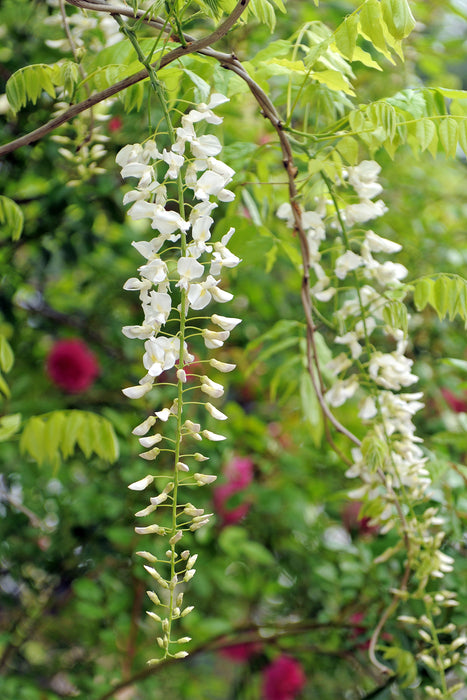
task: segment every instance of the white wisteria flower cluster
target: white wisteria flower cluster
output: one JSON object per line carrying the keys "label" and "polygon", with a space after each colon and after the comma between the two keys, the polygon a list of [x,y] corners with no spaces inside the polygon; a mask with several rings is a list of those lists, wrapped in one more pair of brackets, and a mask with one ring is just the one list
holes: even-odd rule
{"label": "white wisteria flower cluster", "polygon": [[[324,302],[331,302],[334,308],[331,314],[323,312],[327,318],[333,318],[337,332],[333,341],[343,349],[327,364],[326,371],[335,378],[324,397],[331,411],[352,399],[358,402],[358,415],[368,431],[360,446],[352,449],[352,464],[346,473],[349,478],[358,478],[362,484],[349,493],[351,497],[366,504],[373,522],[384,533],[395,527],[402,533],[402,541],[408,542],[407,563],[420,582],[440,578],[452,570],[453,559],[440,550],[445,535],[440,528],[444,522],[435,508],[428,508],[420,515],[415,515],[414,507],[426,500],[431,482],[420,438],[416,435],[413,417],[423,407],[422,392],[409,390],[419,380],[412,370],[413,360],[406,356],[408,343],[407,328],[409,317],[402,301],[407,291],[403,282],[408,270],[392,258],[403,246],[361,226],[385,214],[387,208],[381,199],[374,201],[383,191],[378,179],[380,167],[375,161],[363,161],[343,174],[342,178],[331,185],[329,198],[323,196],[316,201],[316,210],[301,212],[309,250],[309,265],[317,280],[311,290],[313,304],[319,310]],[[276,214],[292,227],[294,223],[290,204],[282,204]],[[456,605],[454,595],[437,597],[436,607]],[[353,201],[349,204],[346,198],[353,189]],[[378,259],[382,253],[387,260]]]}
{"label": "white wisteria flower cluster", "polygon": [[[222,148],[219,138],[212,134],[199,135],[196,128],[204,123],[218,125],[223,121],[213,110],[228,100],[222,94],[212,94],[209,103],[198,105],[182,117],[180,127],[171,130],[173,141],[169,148],[160,149],[155,140],[125,146],[117,155],[122,177],[137,179],[136,187],[125,194],[123,203],[131,205],[127,213],[134,220],[149,219],[155,234],[151,239],[132,243],[143,259],[138,276],[125,281],[124,289],[138,292],[143,312],[141,324],[123,327],[126,337],[144,341],[143,365],[145,372],[138,384],[122,390],[127,397],[137,400],[151,391],[161,374],[174,370],[176,394],[169,406],[160,407],[133,430],[144,450],[140,456],[149,462],[154,462],[162,452],[171,454],[173,469],[170,476],[158,475],[155,467],[145,476],[128,487],[135,491],[149,491],[149,504],[135,515],[143,519],[162,509],[169,509],[158,522],[136,527],[137,534],[167,536],[169,547],[161,560],[145,550],[138,553],[149,563],[144,567],[166,595],[148,591],[149,598],[164,611],[159,614],[148,612],[150,616],[161,623],[162,635],[156,639],[165,656],[182,657],[188,652],[174,650],[174,645],[187,643],[187,638],[173,640],[171,634],[172,622],[188,614],[194,608],[182,606],[183,594],[181,588],[194,576],[196,556],[186,549],[185,534],[197,530],[209,522],[210,514],[188,502],[179,502],[179,488],[186,485],[203,486],[213,482],[217,476],[192,469],[192,462],[202,463],[208,458],[191,446],[196,442],[225,440],[223,435],[204,428],[185,416],[186,405],[192,402],[193,392],[199,391],[205,410],[216,420],[224,421],[228,417],[210,402],[224,395],[224,385],[204,374],[188,373],[200,381],[188,384],[186,366],[196,360],[185,339],[188,315],[194,310],[194,318],[212,302],[228,303],[234,296],[220,287],[222,269],[234,267],[241,261],[227,246],[235,230],[231,229],[217,241],[211,241],[212,213],[219,203],[232,201],[235,195],[227,188],[235,172],[218,158]],[[213,313],[208,317],[212,325],[202,329],[190,324],[190,336],[197,335],[208,349],[220,348],[241,320]],[[236,366],[213,358],[203,362],[219,372],[231,372]],[[169,438],[166,433],[171,423],[176,439]],[[196,367],[204,363],[197,359]]]}

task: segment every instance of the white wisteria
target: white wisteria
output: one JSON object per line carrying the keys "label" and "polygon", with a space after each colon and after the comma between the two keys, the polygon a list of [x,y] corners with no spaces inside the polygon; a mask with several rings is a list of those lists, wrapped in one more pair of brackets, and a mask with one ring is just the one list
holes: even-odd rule
{"label": "white wisteria", "polygon": [[[138,534],[167,537],[170,546],[162,560],[144,551],[138,553],[152,564],[145,567],[150,576],[169,593],[162,600],[151,590],[148,595],[164,612],[148,614],[162,625],[162,635],[156,639],[165,657],[183,658],[187,652],[177,650],[177,645],[187,642],[189,638],[171,639],[172,622],[187,615],[194,608],[182,606],[183,594],[179,588],[196,574],[193,566],[197,556],[186,549],[179,553],[177,546],[187,532],[194,532],[208,523],[212,514],[180,500],[180,486],[204,486],[213,482],[217,476],[191,471],[190,461],[203,462],[209,458],[199,452],[191,452],[190,442],[226,440],[225,436],[205,428],[186,417],[187,392],[199,391],[200,400],[194,403],[205,405],[206,415],[223,422],[228,417],[205,398],[216,399],[224,395],[224,386],[203,373],[195,374],[190,370],[190,378],[198,380],[196,385],[187,385],[187,366],[196,360],[186,341],[188,319],[191,311],[199,322],[199,312],[213,302],[222,304],[231,300],[234,296],[222,288],[220,276],[224,267],[234,268],[241,260],[226,247],[234,232],[232,228],[216,242],[211,242],[213,219],[211,214],[218,205],[215,199],[226,202],[235,196],[226,187],[232,180],[235,171],[217,158],[223,148],[219,139],[213,134],[198,134],[196,128],[203,123],[218,125],[223,121],[213,110],[228,99],[216,92],[206,104],[200,104],[181,117],[181,126],[171,132],[177,135],[170,148],[160,148],[153,139],[141,144],[130,144],[121,149],[116,158],[123,179],[137,178],[136,187],[125,194],[124,202],[131,205],[127,213],[133,220],[148,219],[157,236],[132,243],[145,261],[138,269],[139,276],[126,280],[124,289],[139,293],[143,315],[142,324],[123,327],[126,337],[144,341],[143,365],[145,373],[136,385],[125,388],[123,392],[128,398],[139,399],[149,393],[163,373],[175,371],[175,379],[171,382],[164,378],[163,385],[173,385],[175,393],[170,406],[161,407],[132,430],[145,450],[139,456],[152,463],[163,454],[172,454],[173,465],[170,474],[158,474],[157,468],[128,486],[133,491],[150,490],[149,505],[136,513],[137,518],[153,517],[160,508],[167,509],[157,521],[134,528]],[[190,326],[190,336],[197,336],[209,350],[221,347],[241,319],[213,314],[205,317],[215,328]],[[231,372],[236,365],[213,359],[204,362],[219,372]],[[168,195],[175,191],[179,206],[176,212]],[[169,422],[174,429],[168,438],[166,428]],[[161,480],[166,482],[161,491]]]}
{"label": "white wisteria", "polygon": [[[428,645],[422,660],[432,668],[440,668],[441,648],[433,619],[444,608],[457,605],[455,593],[427,593],[426,586],[452,571],[453,559],[441,550],[445,536],[442,529],[443,521],[436,507],[427,507],[431,482],[426,456],[413,421],[415,414],[424,407],[422,391],[406,391],[419,381],[413,370],[413,360],[406,354],[409,347],[408,328],[410,317],[402,301],[408,291],[404,281],[408,273],[404,265],[391,259],[381,261],[375,255],[393,256],[402,249],[402,245],[361,227],[386,213],[387,207],[381,199],[374,201],[383,191],[378,179],[380,167],[375,161],[364,161],[332,182],[323,177],[330,199],[323,195],[316,200],[316,210],[301,212],[309,250],[309,267],[316,280],[311,289],[312,302],[316,310],[334,322],[335,334],[332,341],[343,349],[327,364],[325,371],[334,379],[323,397],[330,412],[349,401],[356,403],[363,435],[359,445],[352,448],[350,465],[346,472],[348,478],[360,480],[348,496],[363,503],[363,514],[368,513],[373,526],[378,526],[382,534],[396,528],[400,536],[400,544],[387,550],[378,560],[384,561],[406,546],[405,572],[399,587],[393,588],[394,606],[405,600],[411,582],[413,595],[422,599],[430,624],[424,626],[422,637]],[[295,227],[292,206],[284,202],[276,213],[290,228]],[[445,663],[455,663],[458,657],[456,641],[442,648]],[[384,615],[369,646],[375,664],[374,648],[384,620]],[[329,301],[334,309],[325,311],[322,305]]]}

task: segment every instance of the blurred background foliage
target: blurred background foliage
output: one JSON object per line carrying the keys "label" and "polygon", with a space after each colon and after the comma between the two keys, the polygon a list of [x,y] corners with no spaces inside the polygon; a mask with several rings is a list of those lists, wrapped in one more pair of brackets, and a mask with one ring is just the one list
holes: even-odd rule
{"label": "blurred background foliage", "polygon": [[[134,99],[142,99],[142,110],[126,112],[120,99],[111,102],[109,119],[98,123],[108,153],[98,161],[103,171],[95,174],[60,155],[61,144],[50,138],[15,151],[0,162],[0,191],[20,205],[25,219],[23,236],[16,242],[0,237],[0,333],[14,352],[14,364],[1,363],[10,390],[2,390],[2,415],[19,416],[17,426],[1,434],[0,521],[0,696],[6,700],[48,700],[59,697],[141,699],[262,698],[265,672],[273,660],[287,654],[301,664],[307,683],[291,697],[356,700],[360,698],[422,698],[427,670],[398,667],[399,679],[387,681],[373,670],[367,658],[368,639],[402,573],[403,559],[377,566],[373,560],[391,544],[391,534],[383,536],[358,516],[358,505],[347,501],[345,468],[326,444],[317,406],[304,371],[297,243],[274,214],[287,193],[276,141],[243,87],[221,69],[193,57],[192,69],[220,89],[229,81],[232,100],[224,110],[224,158],[235,170],[236,202],[216,211],[218,234],[236,226],[232,249],[244,263],[227,278],[235,297],[228,314],[245,319],[217,357],[239,364],[227,382],[227,446],[210,448],[211,467],[225,485],[236,458],[248,458],[252,469],[246,485],[214,503],[208,489],[196,501],[217,513],[212,525],[194,534],[199,567],[186,595],[197,610],[183,621],[183,633],[193,637],[192,655],[181,663],[148,670],[145,662],[154,655],[155,629],[144,612],[148,582],[135,552],[142,542],[132,531],[140,497],[126,486],[147,473],[130,430],[146,415],[163,405],[164,387],[138,402],[129,402],[120,391],[139,378],[141,347],[121,336],[121,326],[140,322],[138,303],[121,287],[140,262],[130,243],[143,228],[124,218],[121,182],[113,160],[120,147],[147,137],[149,102],[154,127],[161,117],[145,89]],[[446,577],[446,587],[458,591],[460,606],[450,616],[461,628],[467,624],[466,495],[467,361],[463,323],[438,320],[429,309],[411,319],[412,354],[427,404],[418,428],[432,457],[433,501],[442,508],[447,530],[446,552],[456,558],[455,571]],[[376,231],[403,244],[401,259],[415,278],[435,271],[462,272],[467,261],[464,153],[455,162],[425,154],[417,159],[404,147],[393,160],[379,152],[387,213]],[[419,85],[467,89],[467,5],[462,1],[426,0],[411,3],[418,23],[405,48],[406,62],[384,63],[384,74],[355,63],[357,100],[365,102]],[[57,9],[44,1],[4,0],[0,8],[0,94],[12,73],[30,63],[54,63],[65,54],[45,41],[62,35],[45,21]],[[41,416],[45,427],[57,410],[103,417],[107,426],[108,460],[104,458],[90,417],[69,455],[57,454],[53,426],[23,446],[20,438],[32,417]],[[82,391],[69,392],[46,367],[56,342],[78,338],[93,355],[100,371]],[[274,39],[288,38],[305,22],[320,20],[334,28],[357,4],[343,0],[320,3],[288,1],[286,16],[278,11]],[[28,105],[14,118],[3,109],[0,139],[2,144],[48,121],[54,106],[45,93],[35,105]],[[272,40],[268,27],[253,19],[220,44],[248,61]],[[383,633],[402,649],[417,650],[417,635],[393,620]],[[86,116],[57,131],[79,145],[86,130]],[[168,70],[167,86],[185,99],[195,99],[190,79],[178,83]],[[352,403],[340,409],[342,422],[357,430]],[[314,108],[325,111],[330,98],[323,87]],[[88,41],[103,42],[98,29],[89,28]],[[270,89],[280,102],[281,78]],[[226,516],[242,504],[241,518]],[[113,684],[128,682],[121,691],[110,692]]]}

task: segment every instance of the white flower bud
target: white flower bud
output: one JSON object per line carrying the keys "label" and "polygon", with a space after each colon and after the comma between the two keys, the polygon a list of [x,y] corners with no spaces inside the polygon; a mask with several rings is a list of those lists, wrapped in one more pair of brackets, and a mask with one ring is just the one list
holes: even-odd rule
{"label": "white flower bud", "polygon": [[178,463],[177,461],[176,467],[178,471],[187,472],[189,471],[189,467],[184,463],[180,461]]}
{"label": "white flower bud", "polygon": [[135,527],[135,532],[138,534],[152,534],[165,535],[166,529],[156,524],[151,525],[146,527]]}
{"label": "white flower bud", "polygon": [[226,437],[208,430],[203,430],[201,433],[202,436],[209,440],[214,441],[221,441],[226,439]]}
{"label": "white flower bud", "polygon": [[158,433],[148,437],[143,437],[139,438],[139,441],[142,446],[146,448],[149,448],[160,442],[162,439],[162,435]]}
{"label": "white flower bud", "polygon": [[201,385],[201,390],[208,395],[214,398],[218,398],[222,396],[224,392],[224,387],[219,383],[212,381],[208,376],[202,376],[201,380],[202,384]]}
{"label": "white flower bud", "polygon": [[225,373],[233,371],[236,367],[236,365],[234,364],[222,362],[214,358],[213,358],[209,360],[209,364],[216,369],[221,372]]}
{"label": "white flower bud", "polygon": [[216,408],[211,403],[207,402],[205,405],[206,408],[212,417],[218,420],[227,420],[228,416],[223,413]]}
{"label": "white flower bud", "polygon": [[146,591],[146,593],[151,601],[152,602],[156,605],[160,605],[162,603],[161,602],[159,598],[155,592],[151,591]]}
{"label": "white flower bud", "polygon": [[196,572],[196,569],[191,569],[187,571],[186,572],[184,576],[183,581],[186,582],[190,581],[192,579]]}
{"label": "white flower bud", "polygon": [[193,456],[196,461],[201,462],[209,460],[209,457],[207,457],[198,452],[193,455]]}
{"label": "white flower bud", "polygon": [[213,483],[217,478],[217,476],[213,475],[209,475],[205,474],[195,473],[194,478],[199,487],[200,486],[207,485]]}
{"label": "white flower bud", "polygon": [[146,460],[150,461],[156,459],[156,458],[160,453],[160,449],[156,447],[151,450],[143,453],[140,453],[139,456]]}
{"label": "white flower bud", "polygon": [[143,384],[134,386],[123,389],[122,392],[124,395],[131,399],[137,399],[142,397],[152,389],[153,383],[145,383]]}
{"label": "white flower bud", "polygon": [[240,323],[242,319],[225,317],[214,313],[211,317],[211,321],[216,325],[220,326],[224,331],[231,331]]}
{"label": "white flower bud", "polygon": [[137,436],[141,436],[145,435],[156,422],[156,416],[149,416],[147,419],[133,429],[132,434]]}
{"label": "white flower bud", "polygon": [[142,491],[154,481],[154,476],[152,475],[147,475],[147,476],[140,480],[132,483],[128,486],[129,489],[137,491]]}

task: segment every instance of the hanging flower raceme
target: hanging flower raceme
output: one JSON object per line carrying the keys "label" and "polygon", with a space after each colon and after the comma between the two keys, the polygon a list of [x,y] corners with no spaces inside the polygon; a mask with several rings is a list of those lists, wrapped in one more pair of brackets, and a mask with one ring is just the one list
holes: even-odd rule
{"label": "hanging flower raceme", "polygon": [[[373,201],[383,191],[378,179],[380,166],[373,161],[364,161],[348,171],[335,185],[324,178],[330,199],[323,195],[317,202],[316,211],[302,211],[302,223],[309,249],[309,267],[317,279],[311,290],[314,307],[332,301],[333,311],[322,313],[328,319],[334,318],[336,333],[333,341],[343,349],[327,364],[326,371],[335,378],[324,397],[329,411],[351,400],[358,402],[358,414],[367,432],[359,447],[352,448],[352,464],[345,474],[350,478],[358,478],[361,484],[348,495],[365,505],[361,514],[371,513],[369,524],[383,534],[394,528],[398,530],[407,551],[406,565],[425,593],[424,603],[431,616],[456,603],[454,594],[445,591],[436,595],[426,593],[426,582],[441,578],[452,569],[453,559],[440,550],[444,537],[441,527],[444,522],[435,508],[426,508],[420,515],[420,505],[427,502],[430,483],[427,461],[413,422],[414,415],[423,407],[421,392],[409,390],[419,380],[412,370],[413,360],[407,357],[409,316],[402,300],[408,290],[403,283],[408,269],[391,259],[380,261],[379,255],[392,256],[401,250],[401,246],[361,226],[383,215],[387,209],[382,200]],[[295,226],[290,204],[282,204],[276,213],[291,227]],[[438,654],[439,645],[434,627],[430,628],[433,658]],[[444,651],[454,664],[457,653],[454,646]],[[351,188],[359,201],[344,202]],[[379,558],[383,561],[401,548],[394,547]],[[393,590],[402,600],[406,600],[406,582],[401,591]],[[420,635],[427,642],[426,629]]]}
{"label": "hanging flower raceme", "polygon": [[[187,396],[197,389],[208,401],[200,400],[211,417],[222,422],[228,417],[210,402],[224,395],[224,386],[203,373],[193,374],[193,367],[202,367],[201,361],[192,354],[185,339],[190,312],[198,312],[212,303],[226,303],[234,296],[222,289],[220,276],[224,267],[233,267],[241,261],[226,247],[235,229],[231,229],[217,242],[211,242],[212,212],[218,205],[215,200],[230,201],[235,195],[226,189],[235,172],[217,158],[222,148],[220,140],[213,134],[199,135],[196,130],[201,123],[220,124],[223,120],[212,111],[227,100],[223,95],[213,94],[208,104],[201,104],[184,115],[179,128],[169,130],[175,137],[170,149],[160,147],[154,140],[125,146],[116,157],[123,178],[137,178],[136,187],[125,195],[123,203],[131,203],[128,213],[134,220],[149,219],[156,234],[152,239],[132,243],[144,260],[138,270],[139,276],[128,279],[123,288],[139,293],[143,314],[141,325],[123,327],[123,334],[144,341],[143,365],[145,372],[138,384],[122,390],[128,398],[140,398],[151,391],[161,374],[175,369],[174,396],[170,406],[160,407],[133,430],[144,450],[140,456],[148,462],[155,462],[162,453],[171,455],[172,469],[169,475],[158,474],[156,468],[128,487],[133,491],[149,491],[149,504],[135,515],[144,520],[151,516],[150,524],[135,528],[138,534],[167,537],[169,547],[162,559],[146,551],[137,552],[147,561],[146,570],[166,595],[148,591],[149,598],[161,611],[147,613],[161,624],[162,632],[157,641],[165,657],[183,658],[188,652],[178,650],[189,638],[173,639],[172,622],[189,614],[193,607],[183,607],[183,585],[193,577],[197,555],[186,549],[186,535],[206,525],[212,514],[180,499],[180,486],[204,486],[213,482],[217,476],[193,469],[193,462],[203,463],[208,458],[192,447],[200,441],[222,441],[226,437],[203,427],[186,417]],[[212,313],[208,318],[214,326],[189,332],[199,337],[210,350],[221,347],[240,320]],[[220,372],[231,372],[235,365],[211,359],[208,364]],[[180,209],[175,212],[169,194],[175,191]],[[187,384],[187,374],[200,382]],[[183,197],[187,193],[192,204],[186,204]]]}

